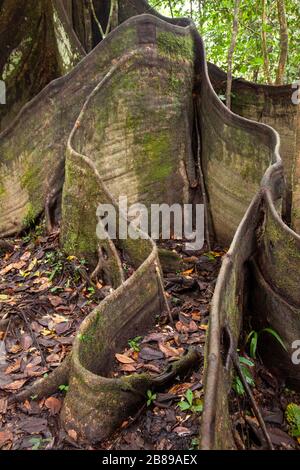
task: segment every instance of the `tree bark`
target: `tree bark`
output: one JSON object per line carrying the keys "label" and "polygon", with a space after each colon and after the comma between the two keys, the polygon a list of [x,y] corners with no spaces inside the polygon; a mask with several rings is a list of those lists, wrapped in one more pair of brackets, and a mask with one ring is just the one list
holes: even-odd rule
{"label": "tree bark", "polygon": [[233,59],[235,49],[236,45],[239,27],[239,18],[240,0],[235,0],[234,12],[233,25],[233,30],[232,34],[231,43],[228,54],[228,62],[227,79],[226,102],[227,107],[230,109],[231,107],[231,99],[232,81]]}
{"label": "tree bark", "polygon": [[280,53],[277,73],[276,82],[277,85],[282,85],[284,82],[284,78],[286,66],[288,55],[288,43],[289,45],[288,28],[286,16],[285,0],[277,0],[277,5],[279,22],[280,26]]}
{"label": "tree bark", "polygon": [[262,39],[262,48],[264,63],[264,74],[266,83],[271,84],[270,67],[270,66],[267,47],[267,38],[266,27],[267,23],[266,4],[266,0],[262,0],[262,33],[261,31]]}

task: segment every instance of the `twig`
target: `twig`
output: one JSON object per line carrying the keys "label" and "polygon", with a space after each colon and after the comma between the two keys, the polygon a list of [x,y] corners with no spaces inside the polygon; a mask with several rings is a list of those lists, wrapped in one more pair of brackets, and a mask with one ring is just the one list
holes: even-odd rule
{"label": "twig", "polygon": [[156,271],[161,290],[168,314],[171,325],[174,325],[174,322],[170,307],[168,301],[166,294],[162,277],[160,269],[157,263],[156,264]]}
{"label": "twig", "polygon": [[104,39],[106,35],[105,34],[101,24],[98,19],[94,6],[93,0],[89,0],[91,11],[94,19],[99,29],[101,37]]}
{"label": "twig", "polygon": [[194,110],[195,114],[195,125],[197,137],[197,163],[199,175],[199,178],[203,201],[205,214],[205,235],[209,251],[211,251],[210,237],[209,228],[209,217],[208,200],[206,192],[205,183],[201,162],[201,143],[199,125],[198,118],[198,114],[197,103]]}
{"label": "twig", "polygon": [[247,394],[248,394],[255,415],[261,427],[264,436],[266,440],[270,450],[274,450],[274,448],[269,434],[267,429],[263,418],[259,408],[255,400],[251,390],[245,378],[240,365],[238,356],[237,356],[236,352],[232,352],[231,355],[232,360],[238,374]]}

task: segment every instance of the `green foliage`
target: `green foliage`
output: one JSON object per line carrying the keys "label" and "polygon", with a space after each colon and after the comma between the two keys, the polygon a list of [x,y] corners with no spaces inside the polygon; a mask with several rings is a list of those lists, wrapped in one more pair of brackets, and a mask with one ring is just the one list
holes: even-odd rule
{"label": "green foliage", "polygon": [[265,328],[258,332],[253,330],[252,330],[248,336],[246,340],[246,344],[250,343],[250,355],[254,360],[256,357],[256,353],[259,339],[262,334],[267,333],[273,336],[276,340],[282,347],[285,350],[287,350],[281,338],[277,332],[271,328]]}
{"label": "green foliage", "polygon": [[47,253],[46,254],[46,262],[49,266],[51,270],[48,274],[49,280],[51,281],[58,275],[62,273],[63,269],[63,264],[64,258],[63,254],[59,251],[51,251]]}
{"label": "green foliage", "polygon": [[[267,0],[267,22],[263,29],[262,22],[262,0],[241,0],[239,20],[240,25],[234,57],[234,67],[233,72],[234,76],[261,83],[265,82],[263,66],[262,39],[262,29],[267,33],[267,48],[270,65],[271,80],[275,81],[280,49],[279,43],[280,31],[277,8],[277,2],[273,0]],[[192,18],[203,37],[206,48],[208,60],[225,70],[227,69],[227,56],[231,38],[234,6],[234,0],[149,0],[150,5],[154,7],[163,14],[169,17],[188,17]],[[289,53],[286,72],[286,83],[291,83],[299,79],[300,45],[299,0],[285,0],[287,18],[289,34]]]}
{"label": "green foliage", "polygon": [[128,344],[131,349],[133,349],[134,352],[140,352],[140,343],[142,339],[141,335],[128,341]]}
{"label": "green foliage", "polygon": [[67,393],[65,392],[67,392],[69,388],[68,385],[61,385],[57,388],[59,388],[59,391]]}
{"label": "green foliage", "polygon": [[148,407],[152,405],[151,404],[156,400],[157,395],[150,390],[148,390],[147,393],[147,405]]}
{"label": "green foliage", "polygon": [[189,410],[194,413],[201,413],[203,410],[203,405],[202,401],[197,398],[195,398],[193,393],[189,388],[186,393],[185,395],[185,399],[181,401],[178,405],[182,412],[183,411],[187,411]]}
{"label": "green foliage", "polygon": [[[254,363],[250,360],[244,357],[240,356],[239,359],[241,370],[248,384],[253,387],[255,386],[255,383],[251,372],[248,367],[253,367]],[[235,376],[232,387],[233,389],[237,394],[237,395],[242,396],[245,394],[245,390],[244,386],[242,382],[238,376]]]}
{"label": "green foliage", "polygon": [[31,451],[32,450],[38,450],[43,449],[48,442],[51,442],[51,438],[47,438],[45,439],[38,437],[34,437],[29,440],[29,441],[32,445]]}
{"label": "green foliage", "polygon": [[290,427],[290,434],[294,437],[299,438],[300,436],[300,406],[293,403],[291,403],[287,406],[285,415]]}

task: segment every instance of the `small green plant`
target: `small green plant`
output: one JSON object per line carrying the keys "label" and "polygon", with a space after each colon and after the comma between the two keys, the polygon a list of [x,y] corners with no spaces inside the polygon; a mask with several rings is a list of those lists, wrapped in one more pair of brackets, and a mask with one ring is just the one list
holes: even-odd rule
{"label": "small green plant", "polygon": [[204,253],[204,257],[205,255],[209,260],[210,261],[215,261],[216,259],[216,255],[212,252],[206,252],[208,253]]}
{"label": "small green plant", "polygon": [[285,414],[287,421],[289,424],[289,431],[292,437],[300,438],[300,406],[293,403],[291,403],[287,406]]}
{"label": "small green plant", "polygon": [[95,295],[96,291],[94,287],[88,287],[87,291],[89,292],[88,297],[91,297]]}
{"label": "small green plant", "polygon": [[38,450],[44,447],[44,445],[51,441],[51,438],[47,438],[45,439],[37,437],[34,437],[29,440],[29,441],[32,445],[31,451],[32,450]]}
{"label": "small green plant", "polygon": [[131,349],[133,349],[134,352],[140,352],[140,343],[142,339],[142,337],[140,336],[136,337],[135,338],[128,341],[128,344]]}
{"label": "small green plant", "polygon": [[193,438],[191,442],[191,446],[190,450],[194,450],[199,448],[199,439],[197,438]]}
{"label": "small green plant", "polygon": [[[254,363],[245,357],[239,356],[239,359],[241,370],[248,384],[253,387],[255,386],[255,383],[251,372],[248,367],[253,367]],[[237,395],[242,396],[245,394],[245,389],[243,384],[240,378],[236,375],[234,379],[232,387],[233,389],[237,394]]]}
{"label": "small green plant", "polygon": [[157,395],[150,390],[148,390],[147,393],[147,405],[148,407],[152,405],[151,404],[156,400]]}
{"label": "small green plant", "polygon": [[29,397],[31,398],[30,399],[33,401],[37,399],[38,397],[38,395],[33,395]]}
{"label": "small green plant", "polygon": [[181,410],[181,411],[185,411],[189,410],[194,413],[201,413],[203,410],[203,405],[202,401],[196,398],[196,400],[193,393],[189,388],[185,394],[185,399],[178,404],[178,405]]}
{"label": "small green plant", "polygon": [[249,342],[249,348],[250,356],[254,359],[256,359],[256,355],[258,343],[258,341],[262,334],[267,333],[273,336],[278,342],[282,347],[283,349],[287,350],[281,338],[277,332],[270,328],[264,328],[258,332],[254,330],[251,331],[247,337],[246,342],[247,345]]}
{"label": "small green plant", "polygon": [[61,385],[58,387],[61,392],[65,392],[65,394],[68,390],[69,389],[68,385]]}
{"label": "small green plant", "polygon": [[79,340],[85,342],[87,340],[87,336],[83,334],[79,333],[77,336]]}

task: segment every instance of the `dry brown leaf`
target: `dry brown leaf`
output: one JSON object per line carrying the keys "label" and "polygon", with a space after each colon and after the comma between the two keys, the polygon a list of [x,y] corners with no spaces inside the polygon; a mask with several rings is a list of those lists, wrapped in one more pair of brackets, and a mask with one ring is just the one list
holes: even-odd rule
{"label": "dry brown leaf", "polygon": [[1,449],[4,445],[13,440],[13,433],[12,435],[11,431],[1,431],[0,434],[0,447]]}
{"label": "dry brown leaf", "polygon": [[198,327],[194,320],[192,320],[189,324],[189,330],[190,332],[194,332],[198,331]]}
{"label": "dry brown leaf", "polygon": [[57,307],[63,303],[62,299],[61,298],[57,296],[49,295],[48,297],[50,302],[53,307]]}
{"label": "dry brown leaf", "polygon": [[5,374],[9,375],[10,374],[14,372],[15,372],[19,371],[21,363],[21,359],[17,359],[13,364],[9,365],[5,371]]}
{"label": "dry brown leaf", "polygon": [[190,388],[192,384],[190,383],[180,383],[182,384],[177,384],[172,387],[171,388],[168,392],[169,393],[180,396],[184,395],[185,392]]}
{"label": "dry brown leaf", "polygon": [[124,364],[132,364],[136,362],[131,358],[125,355],[121,354],[115,354],[116,359],[121,363]]}
{"label": "dry brown leaf", "polygon": [[0,414],[5,414],[7,410],[8,400],[7,398],[2,398],[4,399],[0,399]]}
{"label": "dry brown leaf", "polygon": [[20,260],[22,261],[26,261],[25,262],[29,260],[31,256],[31,252],[27,251],[21,256]]}
{"label": "dry brown leaf", "polygon": [[51,354],[47,356],[46,361],[49,363],[53,363],[60,362],[60,356],[56,353],[51,353]]}
{"label": "dry brown leaf", "polygon": [[0,271],[0,275],[4,275],[8,273],[9,272],[14,269],[19,270],[23,268],[26,264],[26,262],[22,261],[18,261],[20,262],[10,264],[4,268]]}
{"label": "dry brown leaf", "polygon": [[190,269],[189,269],[181,273],[183,276],[187,276],[191,275],[194,271],[194,268]]}
{"label": "dry brown leaf", "polygon": [[9,384],[7,384],[1,387],[2,389],[12,391],[16,391],[22,388],[25,383],[26,383],[27,379],[23,380],[18,380],[13,382]]}
{"label": "dry brown leaf", "polygon": [[192,312],[192,319],[195,321],[199,321],[201,320],[201,316],[200,312],[194,311],[196,312]]}
{"label": "dry brown leaf", "polygon": [[121,371],[126,372],[136,372],[136,367],[132,364],[123,364],[120,368]]}
{"label": "dry brown leaf", "polygon": [[180,436],[186,436],[192,434],[192,431],[191,430],[187,428],[182,426],[179,426],[175,428],[174,431],[176,433]]}
{"label": "dry brown leaf", "polygon": [[78,436],[76,431],[74,430],[69,430],[68,433],[69,437],[75,441],[77,441]]}
{"label": "dry brown leaf", "polygon": [[161,343],[158,344],[158,345],[161,352],[167,357],[175,357],[180,355],[180,351],[168,345]]}
{"label": "dry brown leaf", "polygon": [[180,333],[188,333],[189,331],[189,327],[185,325],[180,321],[178,321],[175,326],[177,331]]}
{"label": "dry brown leaf", "polygon": [[52,416],[58,414],[60,411],[62,404],[60,399],[53,397],[48,397],[50,398],[46,399],[45,404],[46,408],[49,409],[50,413]]}

